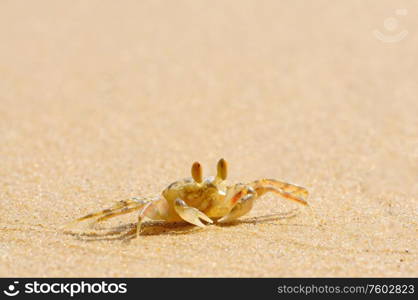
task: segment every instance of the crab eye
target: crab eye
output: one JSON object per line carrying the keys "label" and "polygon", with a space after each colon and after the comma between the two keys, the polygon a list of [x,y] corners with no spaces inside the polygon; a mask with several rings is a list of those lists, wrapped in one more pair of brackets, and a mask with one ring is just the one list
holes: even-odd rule
{"label": "crab eye", "polygon": [[191,172],[192,174],[193,179],[197,182],[200,183],[202,182],[202,168],[200,164],[201,163],[195,162],[192,166]]}
{"label": "crab eye", "polygon": [[227,163],[224,159],[220,159],[217,165],[217,178],[224,180],[227,178]]}

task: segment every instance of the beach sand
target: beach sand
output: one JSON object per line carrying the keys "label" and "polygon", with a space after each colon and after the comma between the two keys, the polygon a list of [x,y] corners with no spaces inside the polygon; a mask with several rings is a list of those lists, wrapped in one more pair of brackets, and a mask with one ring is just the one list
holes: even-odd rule
{"label": "beach sand", "polygon": [[[267,277],[353,276],[357,277],[418,276],[418,64],[417,1],[291,1],[42,1],[1,1],[0,7],[0,277],[40,276],[77,277],[184,277]],[[125,233],[136,225],[137,213],[114,219],[95,228],[83,224],[66,233],[62,227],[82,215],[109,207],[116,201],[136,196],[158,195],[170,182],[189,176],[191,163],[201,161],[205,175],[213,175],[220,157],[230,162],[230,182],[246,182],[261,178],[274,178],[307,187],[312,210],[272,195],[266,195],[259,199],[250,214],[229,225],[210,225],[203,229],[185,225],[148,224],[140,238],[131,239]]]}

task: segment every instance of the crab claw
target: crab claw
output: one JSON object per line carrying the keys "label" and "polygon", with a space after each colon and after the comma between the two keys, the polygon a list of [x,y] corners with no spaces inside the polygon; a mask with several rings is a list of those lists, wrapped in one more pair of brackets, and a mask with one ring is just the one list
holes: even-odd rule
{"label": "crab claw", "polygon": [[225,223],[236,219],[244,215],[250,211],[252,209],[254,201],[257,197],[257,195],[254,190],[250,187],[249,186],[246,190],[242,190],[235,195],[232,200],[237,202],[229,213],[217,221],[220,223]]}
{"label": "crab claw", "polygon": [[209,223],[213,223],[213,221],[201,211],[193,207],[188,206],[184,201],[178,198],[177,198],[174,206],[175,210],[182,219],[190,223],[200,227],[205,227],[205,225],[199,220],[201,219]]}

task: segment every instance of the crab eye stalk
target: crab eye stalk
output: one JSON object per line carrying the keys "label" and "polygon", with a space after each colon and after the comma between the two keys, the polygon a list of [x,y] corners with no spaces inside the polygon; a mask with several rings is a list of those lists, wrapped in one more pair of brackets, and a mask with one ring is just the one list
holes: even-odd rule
{"label": "crab eye stalk", "polygon": [[224,180],[227,178],[227,171],[228,165],[227,167],[227,163],[223,158],[221,159],[220,159],[217,165],[217,178]]}
{"label": "crab eye stalk", "polygon": [[200,163],[198,162],[194,162],[192,166],[191,173],[193,178],[196,182],[201,183],[202,181],[202,168]]}

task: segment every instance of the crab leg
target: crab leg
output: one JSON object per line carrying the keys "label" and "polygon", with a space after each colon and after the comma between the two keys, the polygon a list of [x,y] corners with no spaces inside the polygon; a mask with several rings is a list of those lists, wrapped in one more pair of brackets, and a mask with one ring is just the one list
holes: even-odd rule
{"label": "crab leg", "polygon": [[97,221],[111,214],[114,214],[119,213],[119,210],[122,209],[122,211],[128,210],[133,206],[134,208],[142,206],[149,201],[144,199],[140,199],[132,198],[134,199],[129,199],[120,201],[110,208],[94,213],[91,213],[75,220],[74,222],[79,222],[96,217],[100,217]]}
{"label": "crab leg", "polygon": [[272,192],[277,194],[283,197],[296,202],[303,205],[308,206],[306,199],[308,196],[308,191],[304,188],[299,186],[284,182],[279,181],[272,179],[264,179],[255,181],[250,184],[255,190],[259,196],[260,196],[268,192]]}
{"label": "crab leg", "polygon": [[122,209],[118,211],[114,211],[103,216],[97,219],[95,222],[101,222],[117,216],[127,214],[134,211],[141,209],[146,203],[144,203],[130,208],[129,207],[125,207]]}
{"label": "crab leg", "polygon": [[193,207],[188,206],[184,201],[178,198],[177,198],[174,205],[174,208],[178,215],[184,220],[190,223],[200,227],[205,227],[205,225],[199,220],[201,219],[209,223],[213,223],[213,221],[201,211]]}

